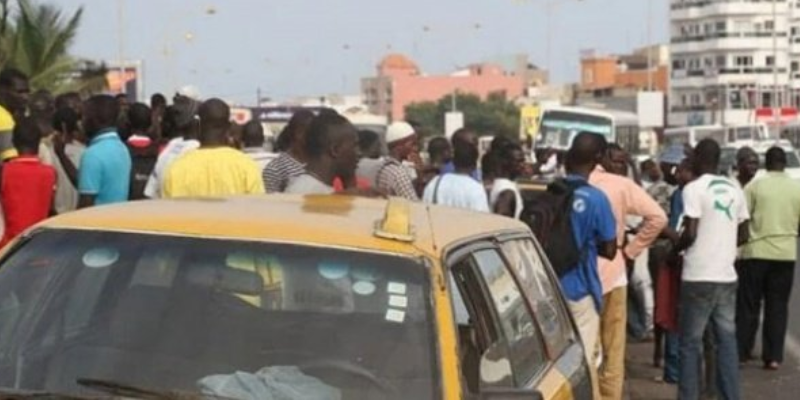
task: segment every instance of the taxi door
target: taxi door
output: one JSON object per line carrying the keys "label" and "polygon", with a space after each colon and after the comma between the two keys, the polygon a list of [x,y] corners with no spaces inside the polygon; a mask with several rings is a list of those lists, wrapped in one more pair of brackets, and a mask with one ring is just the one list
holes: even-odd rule
{"label": "taxi door", "polygon": [[529,234],[519,234],[474,242],[453,251],[447,257],[454,310],[459,336],[459,358],[464,392],[468,398],[483,399],[542,399],[551,400],[590,399],[592,392],[583,350],[553,274],[542,260],[536,244]]}

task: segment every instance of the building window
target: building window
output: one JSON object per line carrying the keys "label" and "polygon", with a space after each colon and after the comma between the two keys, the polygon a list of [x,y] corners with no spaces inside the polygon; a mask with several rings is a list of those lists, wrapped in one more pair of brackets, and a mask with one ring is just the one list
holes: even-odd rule
{"label": "building window", "polygon": [[766,66],[774,66],[775,64],[775,60],[774,56],[766,56],[766,61],[765,59]]}
{"label": "building window", "polygon": [[790,33],[791,31],[791,36],[796,36],[798,32],[798,28],[796,27],[791,27]]}
{"label": "building window", "polygon": [[773,20],[768,20],[764,22],[764,30],[768,31],[772,31],[775,29],[775,25]]}
{"label": "building window", "polygon": [[800,63],[797,62],[799,61],[792,61],[790,65],[791,71],[793,72],[797,72],[799,69],[800,71]]}
{"label": "building window", "polygon": [[672,61],[672,69],[675,70],[684,70],[686,66],[685,60],[679,59],[677,59]]}
{"label": "building window", "polygon": [[738,56],[734,58],[735,62],[735,66],[752,66],[753,64],[753,57],[751,56]]}
{"label": "building window", "polygon": [[726,56],[722,55],[716,57],[716,66],[722,68],[724,68],[726,65]]}
{"label": "building window", "polygon": [[715,23],[715,28],[717,32],[725,32],[726,30],[726,22],[724,21],[719,21]]}

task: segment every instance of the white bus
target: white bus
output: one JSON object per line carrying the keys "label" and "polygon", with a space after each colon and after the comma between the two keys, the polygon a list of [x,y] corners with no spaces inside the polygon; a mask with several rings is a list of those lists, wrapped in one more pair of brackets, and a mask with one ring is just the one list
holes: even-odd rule
{"label": "white bus", "polygon": [[721,145],[730,146],[752,146],[769,138],[768,127],[764,124],[757,124],[730,125],[728,126],[714,125],[690,126],[667,129],[664,134],[665,145],[684,144],[694,146],[701,140],[708,138],[715,140]]}
{"label": "white bus", "polygon": [[688,145],[693,147],[701,140],[708,138],[712,139],[723,145],[727,143],[727,139],[726,128],[719,125],[705,125],[703,126],[690,126],[666,129],[664,133],[664,138],[665,146],[680,145]]}
{"label": "white bus", "polygon": [[651,140],[643,140],[643,136],[653,134],[649,131],[643,133],[639,126],[639,120],[636,114],[622,111],[606,109],[596,109],[581,107],[554,107],[545,109],[542,113],[536,142],[534,146],[537,149],[553,149],[563,151],[568,150],[578,133],[585,132],[595,133],[605,136],[608,142],[616,142],[633,156],[651,152]]}

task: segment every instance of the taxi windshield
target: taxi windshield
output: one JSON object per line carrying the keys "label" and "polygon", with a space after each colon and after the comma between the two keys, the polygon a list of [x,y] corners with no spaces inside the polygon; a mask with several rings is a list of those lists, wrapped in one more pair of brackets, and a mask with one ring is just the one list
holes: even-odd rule
{"label": "taxi windshield", "polygon": [[96,393],[78,385],[78,380],[92,379],[157,390],[174,390],[236,398],[304,398],[325,399],[398,398],[437,399],[437,358],[427,270],[421,259],[349,250],[293,245],[138,234],[67,230],[44,230],[27,239],[2,262],[0,281],[0,387],[27,390],[79,394]]}

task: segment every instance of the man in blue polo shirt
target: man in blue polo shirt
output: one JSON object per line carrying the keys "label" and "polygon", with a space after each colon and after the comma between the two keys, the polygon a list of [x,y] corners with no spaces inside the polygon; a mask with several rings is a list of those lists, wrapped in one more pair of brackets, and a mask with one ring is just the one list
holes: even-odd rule
{"label": "man in blue polo shirt", "polygon": [[573,233],[580,248],[585,251],[585,255],[579,265],[564,275],[561,279],[562,288],[582,338],[589,365],[596,398],[600,398],[598,389],[596,363],[593,357],[599,335],[600,321],[600,312],[602,305],[603,292],[598,269],[598,256],[611,260],[616,254],[616,222],[609,200],[603,192],[588,184],[588,178],[601,158],[605,150],[606,143],[603,136],[590,133],[581,133],[575,139],[566,156],[567,181],[582,181],[583,185],[574,192],[571,218]]}
{"label": "man in blue polo shirt", "polygon": [[105,95],[100,95],[91,97],[84,105],[83,125],[90,142],[81,159],[78,183],[79,199],[79,209],[93,206],[127,201],[129,194],[131,167],[131,157],[127,148],[118,135],[116,125],[118,120],[119,108],[118,104],[113,97]]}

